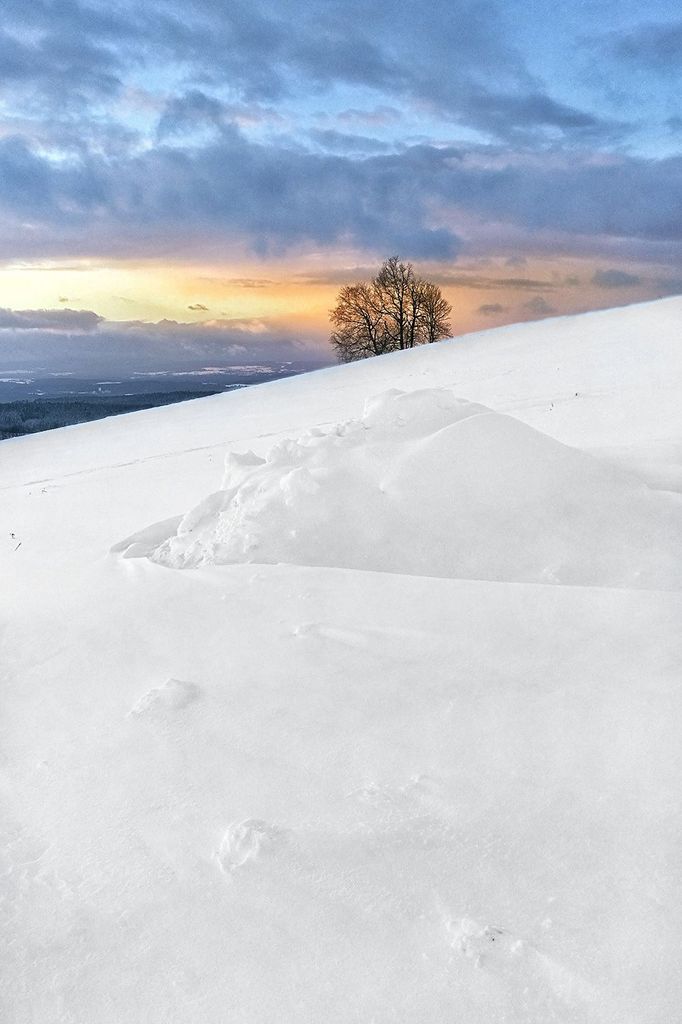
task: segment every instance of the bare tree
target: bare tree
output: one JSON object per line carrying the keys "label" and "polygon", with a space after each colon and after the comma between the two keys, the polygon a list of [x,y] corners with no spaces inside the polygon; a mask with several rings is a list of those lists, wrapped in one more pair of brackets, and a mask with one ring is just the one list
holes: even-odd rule
{"label": "bare tree", "polygon": [[361,284],[344,286],[339,293],[336,308],[330,313],[331,320],[335,327],[330,339],[332,345],[340,362],[348,362],[380,354],[386,350],[388,340],[384,328],[383,312],[374,289],[371,285]]}
{"label": "bare tree", "polygon": [[404,264],[396,257],[390,257],[383,265],[373,283],[373,290],[378,296],[384,319],[385,327],[391,341],[390,348],[401,350],[410,346],[409,341],[414,332],[415,318],[413,311],[414,299],[417,293],[417,281],[411,264]]}
{"label": "bare tree", "polygon": [[403,263],[398,257],[391,257],[385,261],[376,277],[369,283],[360,283],[343,287],[339,293],[336,306],[330,315],[334,329],[330,339],[340,361],[348,362],[391,351],[402,350],[450,336],[451,331],[448,318],[452,307],[443,297],[439,287],[418,277],[412,265]]}
{"label": "bare tree", "polygon": [[432,343],[451,334],[451,328],[449,318],[452,312],[452,306],[444,297],[439,287],[432,283],[424,281],[421,285],[421,307],[420,311],[424,343]]}

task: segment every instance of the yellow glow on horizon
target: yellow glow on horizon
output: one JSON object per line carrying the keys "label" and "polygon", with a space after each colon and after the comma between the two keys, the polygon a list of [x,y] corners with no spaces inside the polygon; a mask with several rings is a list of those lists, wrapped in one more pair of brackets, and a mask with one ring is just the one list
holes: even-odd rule
{"label": "yellow glow on horizon", "polygon": [[61,308],[90,309],[110,320],[150,320],[172,319],[182,322],[228,319],[272,319],[289,323],[297,319],[318,324],[326,323],[328,310],[334,301],[337,288],[333,285],[302,284],[284,268],[270,268],[265,274],[262,268],[244,267],[184,267],[149,264],[83,264],[23,265],[0,268],[0,307],[15,309],[56,309]]}
{"label": "yellow glow on horizon", "polygon": [[[318,334],[322,340],[329,328],[328,316],[343,280],[343,272],[335,284],[333,270],[327,275],[321,260],[315,262],[315,273],[306,272],[305,264],[284,263],[190,266],[152,262],[123,261],[104,263],[88,261],[47,264],[27,264],[0,268],[0,306],[12,309],[65,308],[90,309],[111,321],[168,319],[183,322],[226,320],[263,320],[292,333]],[[600,289],[590,282],[596,268],[604,266],[604,260],[568,258],[531,259],[518,266],[508,266],[503,258],[475,264],[454,264],[441,270],[452,278],[441,285],[453,307],[452,324],[454,335],[522,320],[537,319],[542,312],[527,305],[540,296],[557,315],[651,298],[651,289]],[[437,277],[440,269],[432,267],[432,274]],[[424,276],[430,277],[429,268],[424,268]],[[545,285],[533,288],[534,281]]]}

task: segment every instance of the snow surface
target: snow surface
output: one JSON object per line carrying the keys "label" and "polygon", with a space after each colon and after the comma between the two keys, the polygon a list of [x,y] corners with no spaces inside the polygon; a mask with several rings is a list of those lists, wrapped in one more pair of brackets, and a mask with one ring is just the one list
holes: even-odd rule
{"label": "snow surface", "polygon": [[1,617],[0,1019],[11,1024],[195,1024],[307,1022],[514,1024],[671,1024],[682,1001],[679,849],[682,419],[679,389],[681,298],[513,327],[193,402],[5,442],[0,447],[2,604]]}

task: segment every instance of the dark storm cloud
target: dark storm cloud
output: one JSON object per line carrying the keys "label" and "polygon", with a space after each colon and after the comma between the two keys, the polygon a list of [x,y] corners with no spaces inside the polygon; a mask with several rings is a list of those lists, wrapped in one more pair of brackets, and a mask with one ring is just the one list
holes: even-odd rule
{"label": "dark storm cloud", "polygon": [[592,277],[592,283],[599,287],[610,289],[614,288],[631,287],[641,284],[641,277],[618,269],[597,270]]}

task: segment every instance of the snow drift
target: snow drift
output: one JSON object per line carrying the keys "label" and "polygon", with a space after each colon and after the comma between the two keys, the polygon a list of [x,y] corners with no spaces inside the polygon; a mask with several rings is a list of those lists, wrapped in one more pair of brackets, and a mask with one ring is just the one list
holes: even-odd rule
{"label": "snow drift", "polygon": [[252,452],[228,455],[223,487],[181,518],[154,526],[116,546],[129,557],[144,555],[170,568],[255,562],[350,568],[439,577],[646,588],[673,589],[682,582],[682,565],[669,558],[670,544],[682,542],[682,499],[677,495],[653,491],[634,477],[552,439],[510,417],[455,397],[449,389],[430,388],[409,392],[392,389],[367,401],[361,418],[276,443],[263,459]]}

